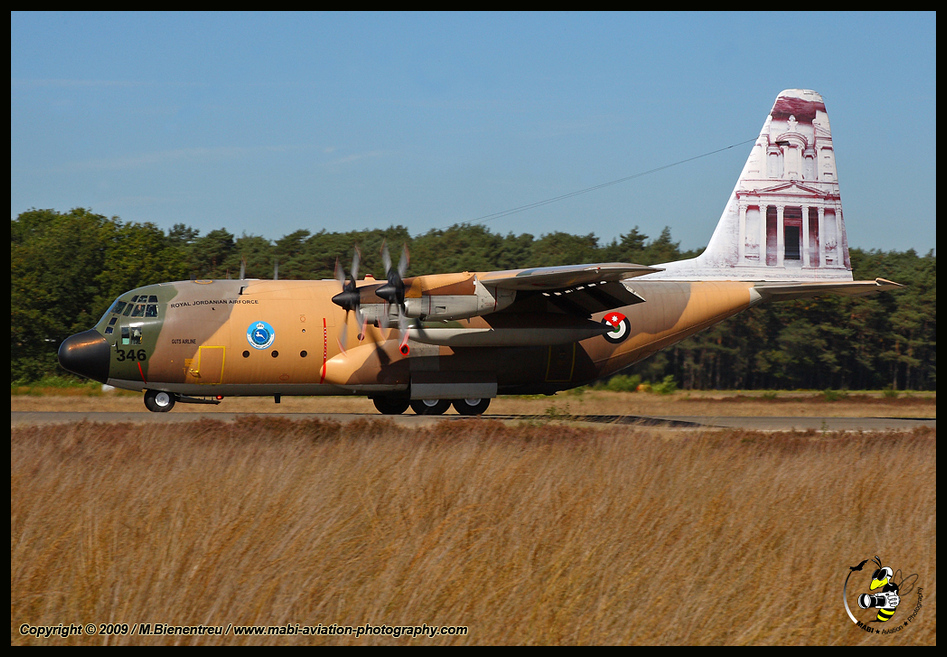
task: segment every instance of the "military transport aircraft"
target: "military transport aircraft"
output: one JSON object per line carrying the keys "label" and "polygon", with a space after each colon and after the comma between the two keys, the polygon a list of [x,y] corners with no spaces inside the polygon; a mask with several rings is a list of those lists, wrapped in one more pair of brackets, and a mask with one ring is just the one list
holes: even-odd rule
{"label": "military transport aircraft", "polygon": [[481,414],[497,394],[552,394],[611,374],[760,302],[833,294],[860,296],[900,286],[887,280],[853,281],[829,121],[822,97],[811,90],[782,91],[767,117],[706,250],[696,258],[653,266],[610,263],[406,277],[409,255],[403,250],[397,268],[383,249],[387,281],[358,277],[358,252],[347,275],[337,266],[336,280],[219,280],[197,280],[149,285],[121,294],[93,328],[65,339],[58,352],[64,369],[116,387],[144,391],[145,406],[155,412],[169,411],[176,403],[216,403],[227,396],[335,395],[368,395],[382,414],[399,414],[411,406],[417,414],[441,414],[452,405],[460,414]]}

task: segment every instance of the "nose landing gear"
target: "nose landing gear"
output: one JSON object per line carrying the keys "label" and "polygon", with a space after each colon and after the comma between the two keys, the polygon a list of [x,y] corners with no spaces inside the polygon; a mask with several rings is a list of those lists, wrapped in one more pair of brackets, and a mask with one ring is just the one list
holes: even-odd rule
{"label": "nose landing gear", "polygon": [[191,404],[201,404],[218,405],[223,398],[222,394],[209,399],[205,398],[197,398],[161,390],[149,390],[145,390],[144,399],[144,404],[151,412],[167,412],[171,410],[177,402]]}
{"label": "nose landing gear", "polygon": [[173,408],[177,400],[177,396],[169,392],[157,390],[146,390],[144,396],[144,404],[151,412],[168,412]]}

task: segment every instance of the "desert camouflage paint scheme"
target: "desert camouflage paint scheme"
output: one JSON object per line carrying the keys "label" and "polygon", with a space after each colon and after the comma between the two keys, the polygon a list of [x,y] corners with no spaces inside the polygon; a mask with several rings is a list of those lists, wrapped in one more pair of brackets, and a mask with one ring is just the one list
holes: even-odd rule
{"label": "desert camouflage paint scheme", "polygon": [[121,295],[92,330],[69,337],[59,349],[63,368],[116,387],[145,391],[145,404],[153,411],[168,411],[176,402],[215,403],[225,396],[369,395],[383,413],[402,413],[410,403],[417,413],[443,413],[452,402],[460,413],[480,413],[495,395],[551,393],[605,377],[759,302],[828,294],[863,295],[898,286],[885,280],[852,281],[829,125],[822,97],[809,90],[786,90],[776,99],[707,249],[698,258],[649,267],[621,262],[492,272],[468,272],[400,278],[407,266],[406,253],[396,272],[386,254],[388,282],[367,277],[348,284],[351,293],[344,301],[345,276],[321,281],[245,280],[196,280],[145,286]]}

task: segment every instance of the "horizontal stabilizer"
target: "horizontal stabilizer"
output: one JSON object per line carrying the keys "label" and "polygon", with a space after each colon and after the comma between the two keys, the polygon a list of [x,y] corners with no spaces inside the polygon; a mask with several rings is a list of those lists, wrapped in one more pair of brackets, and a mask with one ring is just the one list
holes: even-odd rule
{"label": "horizontal stabilizer", "polygon": [[879,292],[904,287],[904,285],[880,278],[873,281],[834,282],[798,283],[759,283],[754,286],[755,290],[760,293],[764,300],[785,300],[807,298],[831,294],[854,297],[866,296]]}

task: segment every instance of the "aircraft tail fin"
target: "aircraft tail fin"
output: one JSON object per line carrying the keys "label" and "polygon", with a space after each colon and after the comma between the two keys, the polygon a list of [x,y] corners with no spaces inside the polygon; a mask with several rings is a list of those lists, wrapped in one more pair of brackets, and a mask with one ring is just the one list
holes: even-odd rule
{"label": "aircraft tail fin", "polygon": [[762,281],[770,280],[829,281],[852,281],[852,274],[830,126],[824,102],[820,94],[810,90],[790,89],[779,94],[753,147],[706,250],[698,258],[656,265],[666,270],[647,278],[700,279]]}

